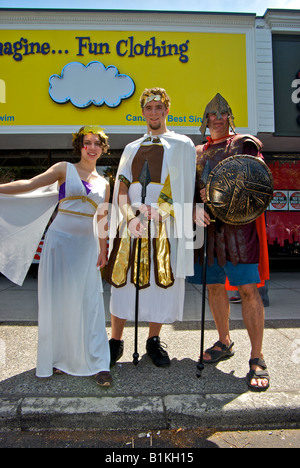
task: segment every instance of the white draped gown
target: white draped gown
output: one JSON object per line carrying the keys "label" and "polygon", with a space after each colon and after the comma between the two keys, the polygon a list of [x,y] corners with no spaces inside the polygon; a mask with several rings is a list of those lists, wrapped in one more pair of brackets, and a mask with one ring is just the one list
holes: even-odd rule
{"label": "white draped gown", "polygon": [[[110,351],[106,332],[102,282],[101,275],[96,266],[99,253],[99,244],[96,214],[97,208],[105,201],[106,181],[100,177],[92,186],[89,195],[74,165],[68,163],[67,168],[64,199],[60,203],[58,213],[46,234],[39,267],[38,290],[39,311],[38,316],[38,349],[36,375],[40,377],[51,377],[54,367],[73,376],[90,376],[110,369]],[[57,196],[51,213],[48,206],[46,215],[40,216],[37,221],[31,222],[29,205],[31,201],[31,211],[35,211],[35,192],[23,197],[0,196],[1,207],[9,203],[16,207],[16,211],[21,211],[20,206],[25,203],[27,208],[26,215],[22,217],[22,212],[18,215],[21,221],[17,222],[1,218],[0,225],[1,249],[0,263],[1,271],[14,282],[21,284],[25,276],[25,269],[20,278],[17,272],[19,267],[13,263],[22,263],[22,251],[29,259],[32,239],[21,235],[25,230],[21,225],[23,221],[25,228],[29,222],[32,235],[36,230],[32,226],[41,226],[45,221],[47,215],[49,219],[57,202]],[[41,204],[40,193],[36,201]],[[26,246],[21,246],[22,241]]]}
{"label": "white draped gown", "polygon": [[105,198],[106,185],[104,179],[100,179],[92,186],[91,191],[86,199],[87,192],[74,165],[68,163],[67,168],[65,194],[66,200],[61,200],[59,213],[47,232],[39,269],[39,331],[37,369],[36,373],[38,377],[47,377],[51,375],[54,367],[68,374],[79,376],[90,376],[102,371],[109,371],[110,365],[110,351],[105,326],[105,319],[101,273],[96,268],[99,251],[99,245],[95,212],[96,208],[104,202]]}

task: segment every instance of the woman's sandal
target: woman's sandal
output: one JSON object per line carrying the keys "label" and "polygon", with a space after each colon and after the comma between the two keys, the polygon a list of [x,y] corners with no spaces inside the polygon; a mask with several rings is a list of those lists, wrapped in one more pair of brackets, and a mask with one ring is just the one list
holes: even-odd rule
{"label": "woman's sandal", "polygon": [[66,374],[62,371],[56,368],[53,368],[53,374],[63,375]]}
{"label": "woman's sandal", "polygon": [[[205,353],[210,355],[212,359],[208,360],[204,360],[205,365],[206,364],[214,364],[219,362],[223,360],[229,359],[230,357],[234,356],[234,352],[231,350],[234,344],[232,341],[229,346],[227,346],[220,341],[217,341],[212,347],[207,349]],[[212,348],[220,346],[221,350],[216,350]]]}
{"label": "woman's sandal", "polygon": [[[270,384],[270,378],[265,361],[262,359],[258,358],[254,358],[249,361],[250,370],[246,377],[246,381],[248,386],[252,391],[261,392],[265,391],[269,388]],[[252,379],[258,379],[260,380],[265,379],[269,382],[266,386],[252,385],[251,383]],[[251,365],[256,365],[260,366],[263,370],[257,370],[251,369]]]}
{"label": "woman's sandal", "polygon": [[112,383],[112,377],[109,371],[102,371],[95,375],[95,378],[98,385],[102,387],[110,387]]}

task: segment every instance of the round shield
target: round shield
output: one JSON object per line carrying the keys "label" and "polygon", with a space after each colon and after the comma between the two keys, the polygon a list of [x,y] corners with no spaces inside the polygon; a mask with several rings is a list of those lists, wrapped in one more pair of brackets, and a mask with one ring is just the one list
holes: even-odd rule
{"label": "round shield", "polygon": [[210,172],[206,187],[207,204],[213,216],[227,224],[238,225],[244,225],[253,221],[261,215],[268,207],[273,197],[273,178],[270,170],[262,159],[248,155],[237,155],[227,158],[222,161]]}

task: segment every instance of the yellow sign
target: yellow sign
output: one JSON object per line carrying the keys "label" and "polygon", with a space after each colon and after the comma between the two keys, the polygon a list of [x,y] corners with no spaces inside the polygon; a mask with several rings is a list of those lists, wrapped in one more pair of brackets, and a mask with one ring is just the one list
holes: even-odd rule
{"label": "yellow sign", "polygon": [[2,126],[79,126],[84,123],[105,126],[126,126],[130,127],[143,125],[139,103],[139,98],[144,88],[156,86],[165,88],[171,99],[171,107],[168,122],[168,126],[187,127],[198,127],[206,105],[219,91],[232,106],[237,126],[246,128],[248,124],[247,92],[246,35],[235,33],[208,33],[131,31],[15,30],[1,30],[0,35],[0,131]]}

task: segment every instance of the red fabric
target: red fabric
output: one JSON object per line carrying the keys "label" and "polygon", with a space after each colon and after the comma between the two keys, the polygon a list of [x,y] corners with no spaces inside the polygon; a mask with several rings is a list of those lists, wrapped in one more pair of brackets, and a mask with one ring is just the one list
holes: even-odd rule
{"label": "red fabric", "polygon": [[210,136],[206,136],[207,142],[208,143],[205,143],[203,147],[203,151],[207,150],[211,144],[213,144],[217,142],[226,139],[224,138],[228,138],[233,136],[235,135],[229,134],[227,135],[217,139],[212,139]]}
{"label": "red fabric", "polygon": [[[270,276],[269,265],[269,259],[267,238],[266,229],[265,219],[265,215],[263,214],[258,218],[256,220],[256,227],[259,240],[260,251],[259,266],[258,266],[261,282],[256,287],[263,287],[265,284],[265,280],[269,280]],[[228,291],[235,291],[239,289],[235,286],[231,286],[227,277],[225,286]]]}

